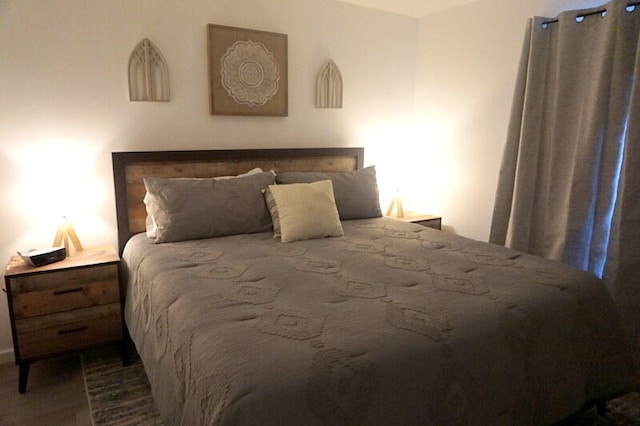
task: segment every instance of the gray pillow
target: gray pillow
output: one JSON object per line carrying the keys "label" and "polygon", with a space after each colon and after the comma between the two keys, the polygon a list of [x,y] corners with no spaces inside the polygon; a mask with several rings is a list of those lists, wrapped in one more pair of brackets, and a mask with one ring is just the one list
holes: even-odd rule
{"label": "gray pillow", "polygon": [[[154,219],[152,215],[147,214],[145,223],[146,231],[147,236],[151,238],[156,238],[156,230],[157,226]],[[253,168],[247,172],[242,174],[231,176],[218,176],[212,178],[216,180],[231,179],[241,177],[263,172],[262,168]],[[145,198],[147,195],[145,193]]]}
{"label": "gray pillow", "polygon": [[377,185],[375,165],[352,172],[332,173],[308,172],[285,172],[276,175],[276,183],[280,184],[303,183],[309,183],[328,179],[332,181],[335,199],[340,218],[342,220],[370,218],[382,216],[379,199],[379,194]]}
{"label": "gray pillow", "polygon": [[270,215],[261,191],[275,182],[274,175],[270,171],[237,178],[221,180],[213,179],[171,178],[145,177],[144,182],[147,193],[144,200],[148,215],[152,216],[157,226],[155,239],[157,243],[214,237],[218,236],[269,231],[272,227]]}

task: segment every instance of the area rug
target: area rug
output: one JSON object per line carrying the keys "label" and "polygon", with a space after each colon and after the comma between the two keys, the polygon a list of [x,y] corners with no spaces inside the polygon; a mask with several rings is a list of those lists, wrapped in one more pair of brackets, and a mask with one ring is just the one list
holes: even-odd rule
{"label": "area rug", "polygon": [[[143,366],[134,349],[129,352],[130,364],[124,367],[116,347],[108,347],[84,351],[81,355],[81,363],[91,415],[95,426],[123,426],[127,425],[156,426],[162,425],[159,413],[152,397],[148,381]],[[599,416],[594,408],[577,414],[555,425],[558,426],[640,426],[640,393],[635,392],[607,402],[607,416]]]}
{"label": "area rug", "polygon": [[94,426],[119,426],[132,425],[151,426],[162,425],[159,413],[152,397],[148,381],[143,366],[135,351],[130,351],[130,362],[129,366],[123,366],[118,350],[114,346],[96,349],[88,350],[81,353],[81,363],[90,411]]}
{"label": "area rug", "polygon": [[556,426],[636,426],[640,425],[640,392],[633,392],[607,402],[607,411],[605,416],[598,415],[595,408],[593,408],[577,414],[555,425]]}

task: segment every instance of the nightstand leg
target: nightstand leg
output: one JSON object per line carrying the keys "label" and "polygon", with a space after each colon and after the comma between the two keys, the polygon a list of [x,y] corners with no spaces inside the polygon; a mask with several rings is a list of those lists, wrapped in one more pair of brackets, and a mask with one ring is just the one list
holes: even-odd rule
{"label": "nightstand leg", "polygon": [[119,344],[118,345],[121,359],[123,367],[125,367],[130,365],[130,361],[127,348],[126,340],[122,340],[124,341]]}
{"label": "nightstand leg", "polygon": [[19,393],[25,393],[29,371],[30,366],[31,362],[21,362],[19,365]]}

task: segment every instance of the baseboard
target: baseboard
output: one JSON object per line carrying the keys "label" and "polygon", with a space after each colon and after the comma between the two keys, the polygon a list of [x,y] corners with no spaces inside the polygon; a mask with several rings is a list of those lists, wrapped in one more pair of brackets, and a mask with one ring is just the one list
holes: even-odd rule
{"label": "baseboard", "polygon": [[4,349],[0,350],[0,364],[3,364],[11,362],[15,362],[14,351],[13,353],[13,348],[7,348],[9,349]]}

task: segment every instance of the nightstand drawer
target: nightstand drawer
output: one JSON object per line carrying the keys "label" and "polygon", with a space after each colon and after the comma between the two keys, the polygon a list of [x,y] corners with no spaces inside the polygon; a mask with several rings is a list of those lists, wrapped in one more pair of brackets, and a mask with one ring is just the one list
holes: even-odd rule
{"label": "nightstand drawer", "polygon": [[403,221],[404,222],[417,224],[422,226],[427,227],[434,229],[441,230],[442,224],[442,217],[429,214],[424,214],[412,212],[406,212],[402,217],[390,216],[386,216],[394,219]]}
{"label": "nightstand drawer", "polygon": [[[119,302],[119,285],[116,265],[107,265],[97,268],[81,270],[57,271],[55,275],[45,274],[21,278],[13,281],[18,281],[17,286],[12,282],[11,292],[14,316],[19,319],[105,304]],[[46,281],[47,279],[57,284],[54,288]],[[94,276],[87,272],[96,272],[97,269],[98,274]]]}
{"label": "nightstand drawer", "polygon": [[102,343],[120,340],[122,336],[121,316],[119,302],[105,305],[25,319],[16,320],[15,324],[21,359],[29,359],[65,351],[83,348]]}
{"label": "nightstand drawer", "polygon": [[53,270],[35,274],[31,274],[19,275],[11,278],[11,293],[14,295],[21,293],[57,289],[63,286],[71,286],[79,284],[90,283],[98,281],[117,280],[118,274],[118,268],[117,264],[107,264],[81,268],[74,268]]}
{"label": "nightstand drawer", "polygon": [[413,223],[426,227],[428,227],[434,229],[441,230],[441,217],[431,219],[414,221]]}

